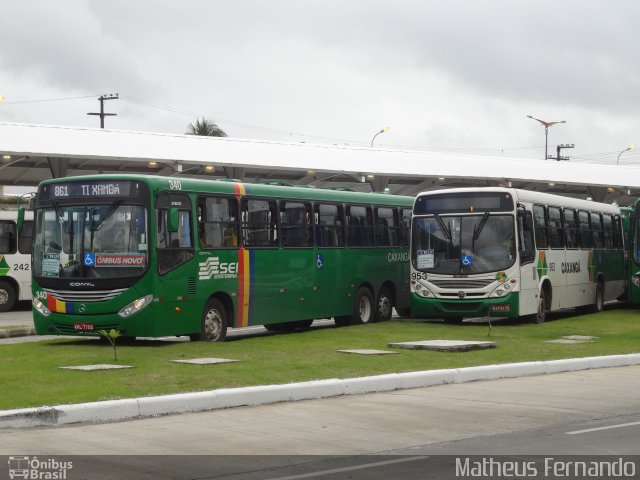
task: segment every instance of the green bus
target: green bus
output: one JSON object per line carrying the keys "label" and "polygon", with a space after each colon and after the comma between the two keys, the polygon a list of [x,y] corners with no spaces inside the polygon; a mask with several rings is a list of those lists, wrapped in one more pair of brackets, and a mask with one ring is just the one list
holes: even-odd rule
{"label": "green bus", "polygon": [[515,318],[525,316],[538,323],[544,322],[548,312],[566,308],[577,308],[601,312],[604,302],[624,297],[627,287],[623,222],[625,213],[617,206],[543,193],[509,188],[485,187],[426,192],[417,196],[413,212],[411,256],[411,310],[414,315],[461,321],[466,317],[490,316]]}
{"label": "green bus", "polygon": [[40,183],[36,200],[33,253],[33,309],[36,334],[98,335],[99,330],[118,329],[124,337],[190,336],[192,340],[224,341],[228,329],[261,324],[274,331],[308,327],[314,319],[333,317],[337,325],[356,324],[390,319],[393,307],[405,314],[409,312],[408,249],[412,197],[231,181],[133,175],[99,175],[49,180]]}
{"label": "green bus", "polygon": [[640,304],[640,199],[638,199],[632,207],[624,208],[626,215],[626,220],[628,223],[628,256],[629,282],[627,294],[627,299],[634,305]]}

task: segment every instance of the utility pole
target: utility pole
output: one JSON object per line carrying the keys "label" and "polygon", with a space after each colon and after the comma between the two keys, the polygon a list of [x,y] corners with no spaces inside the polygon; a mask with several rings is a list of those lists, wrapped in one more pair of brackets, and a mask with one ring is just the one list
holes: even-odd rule
{"label": "utility pole", "polygon": [[99,97],[98,99],[100,102],[100,113],[87,113],[87,115],[95,115],[100,116],[100,128],[104,129],[104,120],[105,116],[118,116],[114,113],[104,113],[104,101],[109,100],[119,99],[119,95],[117,94],[106,94]]}
{"label": "utility pole", "polygon": [[[555,160],[558,161],[568,161],[570,157],[566,156],[562,157],[560,153],[562,149],[574,148],[576,146],[573,144],[561,144],[556,146],[557,154]],[[554,159],[550,155],[549,159]]]}

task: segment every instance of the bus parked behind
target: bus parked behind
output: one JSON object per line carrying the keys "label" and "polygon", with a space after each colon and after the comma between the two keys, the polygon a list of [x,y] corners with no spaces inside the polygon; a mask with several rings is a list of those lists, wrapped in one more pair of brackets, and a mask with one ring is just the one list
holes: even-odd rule
{"label": "bus parked behind", "polygon": [[514,317],[528,316],[537,323],[545,322],[547,312],[576,307],[601,312],[605,301],[613,300],[624,295],[626,284],[624,245],[621,211],[617,206],[537,192],[505,188],[467,188],[422,193],[417,196],[413,211],[411,257],[411,306],[413,315],[443,318],[448,321],[460,321],[465,317],[487,316]]}
{"label": "bus parked behind", "polygon": [[31,272],[30,268],[33,224],[33,212],[26,210],[22,228],[18,228],[18,210],[0,210],[0,312],[10,311],[18,301],[31,300]]}

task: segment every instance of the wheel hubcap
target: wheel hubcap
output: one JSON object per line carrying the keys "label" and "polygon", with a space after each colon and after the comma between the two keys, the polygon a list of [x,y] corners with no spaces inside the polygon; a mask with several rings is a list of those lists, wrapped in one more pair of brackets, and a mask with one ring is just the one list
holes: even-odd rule
{"label": "wheel hubcap", "polygon": [[360,302],[359,307],[360,320],[364,323],[369,323],[371,316],[371,304],[370,300],[366,297],[362,297]]}
{"label": "wheel hubcap", "polygon": [[383,297],[381,298],[380,298],[378,307],[379,307],[380,316],[383,318],[387,318],[391,313],[392,306],[389,298],[387,297]]}
{"label": "wheel hubcap", "polygon": [[221,329],[222,320],[220,314],[217,310],[213,309],[206,314],[204,325],[204,329],[206,337],[210,340],[215,340],[220,335]]}
{"label": "wheel hubcap", "polygon": [[8,293],[6,290],[2,289],[0,289],[0,305],[4,305],[4,304],[8,303],[9,297]]}

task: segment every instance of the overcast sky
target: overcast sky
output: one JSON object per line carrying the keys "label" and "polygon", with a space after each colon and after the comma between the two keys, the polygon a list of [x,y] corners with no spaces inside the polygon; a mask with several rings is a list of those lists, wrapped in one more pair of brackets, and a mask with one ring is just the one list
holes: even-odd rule
{"label": "overcast sky", "polygon": [[[578,160],[616,163],[617,154],[631,144],[640,143],[640,64],[636,50],[640,42],[640,1],[519,0],[339,0],[119,0],[99,1],[3,0],[0,18],[0,81],[0,121],[98,127],[100,118],[85,113],[99,111],[99,94],[119,93],[121,99],[106,102],[106,110],[119,116],[106,118],[106,128],[183,134],[198,114],[215,121],[232,137],[360,145],[367,145],[382,126],[390,129],[375,140],[380,147],[409,148],[542,159],[544,155],[544,128],[526,115],[549,121],[567,120],[549,129],[549,154],[560,143],[575,143],[576,149],[563,151]],[[620,163],[640,163],[640,151],[623,154]],[[70,99],[47,102],[32,102],[49,99]]]}

